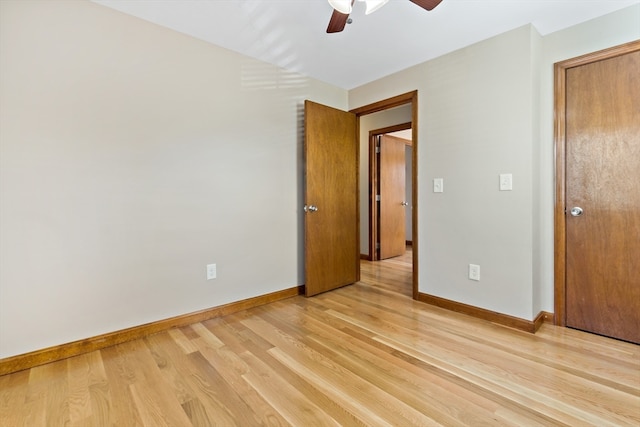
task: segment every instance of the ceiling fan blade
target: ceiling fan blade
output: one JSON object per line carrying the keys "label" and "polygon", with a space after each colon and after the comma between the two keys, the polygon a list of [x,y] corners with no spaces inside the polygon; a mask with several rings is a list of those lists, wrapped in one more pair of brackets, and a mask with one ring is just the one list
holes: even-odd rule
{"label": "ceiling fan blade", "polygon": [[[345,14],[338,11],[334,9],[326,32],[329,33],[334,33],[343,31],[348,20],[350,14]],[[355,2],[355,0],[351,0],[351,7]]]}
{"label": "ceiling fan blade", "polygon": [[442,0],[410,0],[410,1],[419,6],[429,11],[433,9],[440,4]]}
{"label": "ceiling fan blade", "polygon": [[349,15],[341,13],[336,10],[334,10],[327,28],[326,33],[334,33],[343,31],[347,22]]}

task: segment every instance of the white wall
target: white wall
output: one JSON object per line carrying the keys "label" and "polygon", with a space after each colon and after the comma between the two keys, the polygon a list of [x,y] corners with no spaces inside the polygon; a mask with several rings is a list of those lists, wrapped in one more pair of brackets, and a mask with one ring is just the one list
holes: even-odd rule
{"label": "white wall", "polygon": [[412,118],[412,113],[411,104],[406,104],[401,106],[366,115],[360,117],[360,133],[359,137],[360,149],[360,168],[359,172],[360,186],[360,252],[365,255],[369,255],[369,167],[369,132],[375,130],[381,129],[395,125],[411,122]]}
{"label": "white wall", "polygon": [[[302,104],[306,98],[339,108],[347,108],[347,91],[248,58],[86,1],[1,1],[0,16],[0,358],[7,357],[292,287],[303,283],[302,231]],[[205,281],[205,264],[218,263],[218,280]]]}
{"label": "white wall", "polygon": [[[634,6],[606,16],[541,38],[532,26],[522,27],[349,91],[349,107],[354,108],[415,89],[419,91],[418,177],[419,183],[419,286],[421,292],[530,320],[541,310],[553,311],[553,100],[552,62],[640,38],[640,6]],[[513,173],[514,189],[510,192],[498,192],[498,173]],[[467,280],[468,263],[481,264],[481,282]],[[436,177],[444,178],[444,194],[431,193],[431,180]]]}

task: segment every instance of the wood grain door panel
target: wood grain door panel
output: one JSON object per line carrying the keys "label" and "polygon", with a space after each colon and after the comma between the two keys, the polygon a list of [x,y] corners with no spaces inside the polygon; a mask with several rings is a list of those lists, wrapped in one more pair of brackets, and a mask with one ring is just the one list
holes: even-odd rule
{"label": "wood grain door panel", "polygon": [[404,204],[406,183],[405,176],[406,172],[405,141],[391,136],[384,135],[380,137],[379,183],[380,187],[379,222],[379,260],[404,255],[406,248],[406,226],[405,217],[407,208]]}
{"label": "wood grain door panel", "polygon": [[[572,327],[640,344],[640,50],[631,53],[586,64],[566,70],[566,304],[566,325]],[[582,207],[583,215],[573,217],[569,211],[574,207]]]}
{"label": "wood grain door panel", "polygon": [[317,207],[317,211],[308,211],[305,215],[305,294],[310,296],[356,282],[359,278],[359,262],[358,147],[356,135],[356,119],[355,114],[339,110],[309,101],[305,101],[305,134],[306,178],[305,205]]}

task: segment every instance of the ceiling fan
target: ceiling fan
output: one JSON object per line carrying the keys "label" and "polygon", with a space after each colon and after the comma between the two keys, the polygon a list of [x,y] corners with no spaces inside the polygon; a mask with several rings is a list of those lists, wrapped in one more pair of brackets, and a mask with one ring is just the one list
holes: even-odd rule
{"label": "ceiling fan", "polygon": [[[334,33],[343,31],[348,21],[355,0],[328,0],[334,10],[327,28],[327,33]],[[366,10],[365,14],[369,14],[377,10],[386,4],[389,0],[358,0],[366,2]],[[440,4],[441,0],[410,0],[410,1],[426,10],[430,11]]]}

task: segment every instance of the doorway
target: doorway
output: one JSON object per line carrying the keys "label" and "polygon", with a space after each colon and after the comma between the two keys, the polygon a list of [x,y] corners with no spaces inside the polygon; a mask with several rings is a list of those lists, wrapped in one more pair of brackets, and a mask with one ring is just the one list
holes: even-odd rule
{"label": "doorway", "polygon": [[633,342],[640,343],[640,244],[640,194],[637,189],[640,176],[640,89],[637,80],[637,71],[640,67],[640,41],[624,45],[558,63],[555,67],[556,167],[555,248],[555,324]]}
{"label": "doorway", "polygon": [[413,179],[412,159],[413,151],[411,122],[399,124],[369,131],[369,221],[368,260],[375,261],[403,255],[406,247],[413,244],[411,214],[413,207],[412,183]]}
{"label": "doorway", "polygon": [[[408,105],[412,122],[411,139],[414,143],[411,156],[413,209],[411,214],[412,242],[412,296],[415,300],[418,296],[417,260],[418,256],[417,209],[417,90],[355,109],[348,112],[305,100],[305,226],[304,238],[305,254],[305,295],[310,296],[356,282],[360,277],[360,252],[359,237],[360,233],[359,182],[358,176],[360,169],[360,120],[363,116]],[[344,267],[336,271],[336,264]],[[344,197],[336,198],[337,193]]]}
{"label": "doorway", "polygon": [[[399,130],[410,129],[410,138],[412,142],[410,164],[411,175],[410,179],[411,183],[411,198],[412,208],[410,212],[411,235],[410,239],[412,246],[411,256],[412,266],[412,295],[415,300],[418,295],[418,231],[418,190],[417,175],[418,135],[417,108],[418,96],[417,91],[413,91],[352,110],[350,111],[356,115],[358,132],[360,136],[360,120],[362,116],[396,108],[402,106],[410,106],[410,122],[403,121],[399,124],[386,128],[386,132],[399,131]],[[371,186],[369,186],[368,199],[372,193]],[[370,248],[368,258],[374,253]],[[369,145],[370,139],[364,143]],[[373,221],[369,219],[369,227]],[[371,230],[369,234],[371,237]]]}

